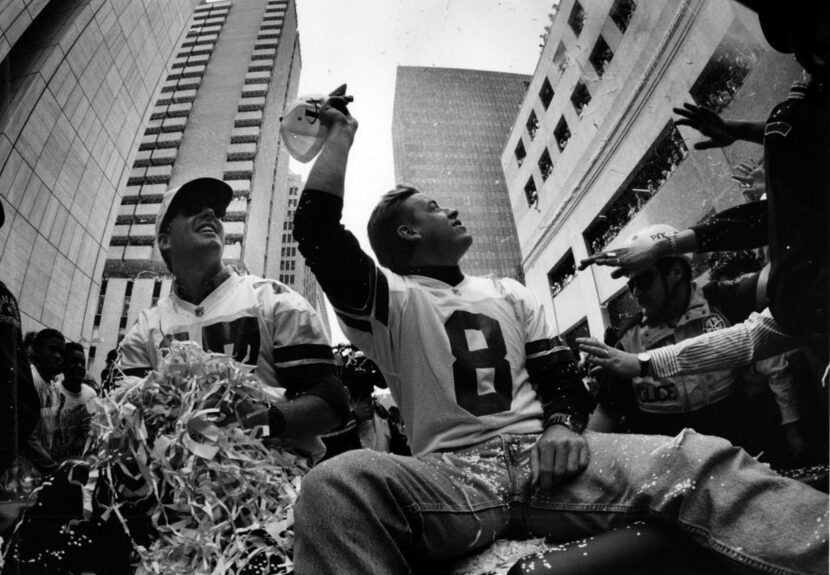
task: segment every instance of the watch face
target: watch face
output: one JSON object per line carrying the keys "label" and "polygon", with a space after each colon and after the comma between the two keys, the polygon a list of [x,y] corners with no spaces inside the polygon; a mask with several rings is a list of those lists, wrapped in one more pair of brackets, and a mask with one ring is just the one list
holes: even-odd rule
{"label": "watch face", "polygon": [[641,362],[649,362],[651,359],[650,355],[646,352],[641,352],[643,353],[638,354],[638,360]]}

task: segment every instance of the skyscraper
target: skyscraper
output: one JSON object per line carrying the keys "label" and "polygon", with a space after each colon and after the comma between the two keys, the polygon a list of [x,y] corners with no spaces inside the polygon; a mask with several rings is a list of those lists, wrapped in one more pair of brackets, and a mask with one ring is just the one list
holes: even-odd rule
{"label": "skyscraper", "polygon": [[464,270],[472,274],[494,273],[499,276],[522,279],[520,264],[521,259],[515,225],[500,162],[501,153],[527,88],[529,76],[476,70],[398,66],[392,126],[396,180],[413,186],[434,198],[441,206],[458,208],[462,220],[474,237],[474,243],[463,262]]}
{"label": "skyscraper", "polygon": [[167,0],[159,2],[136,2],[124,0],[62,1],[23,0],[3,3],[0,13],[0,191],[7,220],[0,233],[0,278],[19,300],[24,332],[49,327],[60,329],[68,338],[89,342],[95,305],[120,196],[153,95],[157,92],[166,66],[175,46],[181,41],[197,0]]}
{"label": "skyscraper", "polygon": [[174,55],[144,131],[123,196],[112,238],[93,322],[92,371],[98,373],[107,351],[114,348],[142,311],[169,292],[172,278],[161,258],[154,237],[154,224],[163,193],[193,178],[207,175],[226,180],[235,192],[223,221],[226,233],[225,260],[256,275],[287,280],[285,255],[290,227],[288,169],[288,156],[278,139],[279,118],[286,103],[295,97],[301,66],[294,0],[248,0],[206,3],[196,8],[186,36]]}

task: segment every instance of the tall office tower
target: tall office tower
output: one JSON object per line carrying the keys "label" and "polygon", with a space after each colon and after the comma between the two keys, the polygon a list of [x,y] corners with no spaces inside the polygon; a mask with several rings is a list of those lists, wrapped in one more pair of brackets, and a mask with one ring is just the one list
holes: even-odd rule
{"label": "tall office tower", "polygon": [[168,0],[157,2],[138,2],[123,0],[24,0],[2,3],[0,10],[0,190],[7,220],[0,233],[0,278],[18,299],[24,332],[49,327],[61,330],[68,338],[89,343],[95,304],[115,216],[144,120],[174,48],[181,40],[197,0]]}
{"label": "tall office tower", "polygon": [[234,190],[234,197],[223,220],[226,232],[225,261],[260,276],[279,278],[288,200],[288,156],[279,143],[279,118],[286,103],[295,97],[301,66],[294,0],[237,0],[206,3],[196,7],[184,40],[178,45],[143,133],[119,209],[93,321],[92,372],[99,373],[107,352],[115,347],[143,309],[150,307],[169,292],[172,279],[155,244],[154,226],[163,192],[196,177],[209,176],[226,180]]}
{"label": "tall office tower", "polygon": [[473,245],[463,261],[464,270],[472,275],[494,273],[499,276],[522,279],[520,264],[521,259],[515,225],[500,162],[501,152],[527,88],[528,76],[476,70],[398,66],[392,129],[396,180],[413,186],[434,198],[441,205],[458,209],[462,220],[474,237]]}
{"label": "tall office tower", "polygon": [[765,119],[776,103],[786,98],[790,83],[801,75],[794,58],[773,52],[764,40],[756,15],[735,2],[703,0],[673,0],[662,3],[636,0],[563,0],[552,22],[534,76],[501,158],[518,227],[527,284],[544,303],[549,322],[571,342],[576,335],[591,333],[602,338],[605,327],[618,324],[634,307],[623,279],[611,279],[610,268],[593,266],[577,274],[576,263],[594,252],[624,244],[634,233],[651,224],[664,223],[682,229],[743,200],[740,187],[730,178],[733,167],[742,161],[760,161],[764,153],[759,145],[743,143],[704,152],[694,151],[693,143],[703,138],[694,130],[674,125],[672,107],[695,101],[731,118]]}
{"label": "tall office tower", "polygon": [[305,186],[301,176],[290,172],[288,179],[288,192],[287,201],[284,205],[285,213],[281,242],[279,272],[278,280],[291,286],[307,300],[319,311],[327,332],[331,336],[331,331],[326,310],[325,298],[316,278],[306,264],[304,259],[297,249],[297,244],[293,236],[293,222],[300,195]]}

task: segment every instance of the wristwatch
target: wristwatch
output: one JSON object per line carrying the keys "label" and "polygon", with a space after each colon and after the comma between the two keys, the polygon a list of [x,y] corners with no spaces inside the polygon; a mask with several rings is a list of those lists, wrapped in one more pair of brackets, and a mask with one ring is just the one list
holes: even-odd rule
{"label": "wristwatch", "polygon": [[551,426],[557,424],[566,427],[575,433],[582,433],[585,427],[585,424],[578,421],[570,414],[559,413],[555,413],[548,418],[545,422],[544,428],[546,429]]}
{"label": "wristwatch", "polygon": [[639,377],[646,377],[650,374],[651,366],[651,357],[650,353],[646,352],[640,352],[637,356],[640,366],[640,370]]}

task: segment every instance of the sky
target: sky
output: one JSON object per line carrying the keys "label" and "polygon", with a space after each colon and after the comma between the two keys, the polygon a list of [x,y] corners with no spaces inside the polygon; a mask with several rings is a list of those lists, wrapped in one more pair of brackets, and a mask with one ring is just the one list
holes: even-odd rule
{"label": "sky", "polygon": [[[540,44],[555,0],[296,0],[302,61],[299,95],[327,93],[343,83],[348,83],[348,91],[355,99],[349,109],[360,125],[349,159],[343,223],[357,236],[365,250],[370,253],[365,227],[370,212],[380,196],[395,186],[391,126],[397,65],[466,68],[533,75],[541,51]],[[346,341],[330,313],[333,343]],[[306,176],[311,165],[292,161],[291,169]]]}

